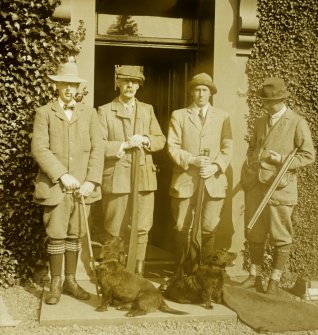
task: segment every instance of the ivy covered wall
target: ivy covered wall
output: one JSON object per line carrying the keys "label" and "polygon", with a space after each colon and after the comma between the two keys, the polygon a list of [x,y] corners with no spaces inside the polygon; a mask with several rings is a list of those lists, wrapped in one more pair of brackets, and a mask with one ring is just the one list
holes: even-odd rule
{"label": "ivy covered wall", "polygon": [[73,32],[67,23],[54,21],[52,17],[55,7],[60,4],[51,5],[49,0],[1,0],[0,7],[0,62],[1,66],[0,87],[0,286],[6,286],[14,284],[17,278],[23,278],[31,274],[38,263],[46,258],[45,234],[42,222],[42,209],[32,202],[35,176],[38,169],[30,155],[30,146],[35,107],[45,104],[54,97],[53,83],[48,80],[47,74],[55,73],[58,64],[71,56],[77,55],[80,51],[80,42],[84,39],[85,30],[81,21],[77,30]]}
{"label": "ivy covered wall", "polygon": [[[247,140],[250,138],[255,119],[263,114],[259,99],[255,95],[256,90],[260,87],[265,77],[274,76],[284,78],[291,93],[288,105],[307,119],[310,127],[316,151],[318,144],[318,0],[312,0],[258,0],[258,6],[259,28],[256,35],[256,41],[253,47],[250,59],[247,64],[247,72],[249,80],[249,86],[248,103],[250,112],[248,118],[248,129]],[[318,279],[318,203],[317,199],[318,189],[318,161],[312,165],[300,170],[298,174],[299,186],[299,202],[295,210],[293,220],[294,225],[295,239],[288,270],[296,275],[307,276],[313,279]]]}

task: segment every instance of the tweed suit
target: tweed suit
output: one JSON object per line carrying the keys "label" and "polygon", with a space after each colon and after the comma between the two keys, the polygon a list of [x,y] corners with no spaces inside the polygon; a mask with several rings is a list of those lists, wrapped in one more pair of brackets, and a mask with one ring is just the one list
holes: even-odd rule
{"label": "tweed suit", "polygon": [[273,171],[273,174],[277,173],[281,166],[276,166],[272,164],[268,164],[269,150],[275,151],[282,155],[282,163],[286,158],[297,146],[298,149],[293,162],[290,167],[287,176],[287,185],[283,187],[278,187],[273,194],[258,221],[250,232],[246,230],[246,236],[249,242],[260,243],[265,243],[268,233],[274,246],[282,246],[291,244],[293,235],[291,217],[294,205],[297,204],[298,197],[297,190],[297,181],[296,170],[314,162],[315,157],[315,153],[310,131],[306,121],[300,116],[288,108],[276,124],[268,130],[268,116],[261,117],[256,123],[254,132],[247,153],[247,162],[242,169],[241,183],[245,191],[245,223],[248,224],[268,189],[270,185],[260,181],[258,176],[261,176],[260,168]]}
{"label": "tweed suit", "polygon": [[[134,134],[138,134],[147,136],[150,142],[149,147],[143,147],[140,152],[139,175],[138,216],[138,243],[146,244],[148,233],[153,224],[154,192],[157,188],[156,168],[152,158],[152,153],[163,149],[165,142],[165,137],[162,132],[157,120],[152,106],[148,104],[135,100],[135,111],[131,114],[127,111],[124,106],[117,97],[111,102],[98,108],[98,114],[102,126],[104,143],[104,157],[105,161],[104,168],[102,187],[103,198],[102,203],[104,214],[104,226],[106,233],[112,236],[123,236],[127,235],[127,230],[129,215],[128,203],[129,193],[131,193],[131,174],[132,150],[125,150],[124,154],[120,156],[118,154],[121,144]],[[135,113],[137,113],[136,124],[134,128]]]}
{"label": "tweed suit", "polygon": [[[71,174],[81,183],[87,180],[96,184],[95,190],[91,194],[85,201],[89,204],[101,198],[101,185],[103,166],[103,146],[102,142],[101,129],[96,112],[93,108],[80,104],[76,104],[72,118],[69,122],[64,112],[57,101],[53,101],[37,109],[34,124],[31,149],[32,156],[38,164],[40,169],[36,179],[34,197],[35,202],[45,206],[44,215],[48,237],[63,239],[67,237],[58,226],[52,227],[46,219],[50,211],[57,206],[67,197],[74,197],[66,193],[60,180],[60,177],[67,173]],[[79,237],[85,234],[84,222],[81,219],[80,229],[70,237]]]}
{"label": "tweed suit", "polygon": [[191,229],[196,196],[196,191],[200,180],[199,169],[188,164],[192,156],[198,156],[205,148],[210,150],[209,156],[211,163],[217,164],[219,168],[218,172],[205,180],[205,193],[204,202],[202,210],[202,232],[212,232],[219,223],[220,215],[227,188],[227,179],[225,173],[231,158],[233,147],[232,135],[229,116],[227,112],[213,107],[209,104],[205,121],[202,125],[195,110],[195,106],[192,105],[187,108],[177,110],[172,113],[169,127],[168,140],[168,153],[174,163],[172,179],[170,189],[170,195],[172,199],[172,210],[175,220],[175,229],[178,231],[184,231],[187,235]]}

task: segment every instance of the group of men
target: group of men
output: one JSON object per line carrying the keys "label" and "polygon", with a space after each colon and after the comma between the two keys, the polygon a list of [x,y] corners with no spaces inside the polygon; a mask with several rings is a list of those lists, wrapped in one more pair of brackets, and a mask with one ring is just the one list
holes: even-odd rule
{"label": "group of men", "polygon": [[[119,96],[109,103],[95,109],[74,100],[80,84],[85,81],[79,77],[76,62],[68,62],[60,65],[57,74],[48,76],[55,82],[59,95],[57,99],[37,109],[34,124],[31,152],[40,169],[36,179],[34,198],[36,202],[44,205],[43,219],[47,234],[51,281],[50,291],[45,300],[46,304],[58,304],[62,292],[79,299],[89,299],[89,293],[79,286],[75,278],[78,255],[81,249],[81,240],[86,234],[83,213],[80,200],[84,198],[88,214],[91,203],[101,199],[103,216],[104,239],[119,236],[127,237],[130,229],[132,178],[131,170],[134,152],[138,151],[138,188],[136,266],[136,273],[142,276],[149,232],[153,224],[154,192],[157,188],[156,169],[151,154],[163,149],[167,140],[162,132],[152,106],[136,99],[135,95],[145,79],[140,67],[124,65],[116,68],[116,85],[119,89]],[[194,76],[188,84],[193,102],[189,107],[172,111],[167,139],[168,155],[174,163],[170,191],[172,213],[174,220],[175,236],[176,276],[184,275],[200,180],[204,184],[200,218],[202,241],[201,249],[203,261],[211,255],[227,189],[226,170],[230,163],[233,149],[233,141],[229,113],[211,106],[209,98],[218,91],[209,74],[201,73]],[[246,230],[251,256],[251,268],[249,277],[241,284],[246,287],[261,285],[261,267],[265,244],[268,233],[275,248],[273,270],[268,292],[272,293],[277,286],[292,243],[292,229],[291,216],[293,208],[297,201],[297,191],[295,170],[314,161],[314,150],[309,129],[305,120],[289,109],[284,102],[288,95],[284,81],[278,78],[267,78],[258,93],[268,114],[272,116],[273,124],[269,124],[267,116],[262,117],[256,124],[254,136],[250,143],[242,174],[242,183],[246,196],[246,223],[250,219],[269,186],[266,180],[258,178],[263,165],[274,175],[292,150],[297,147],[295,158],[290,168],[287,184],[275,191],[258,222],[250,232]],[[62,271],[63,259],[65,278],[62,286]]]}

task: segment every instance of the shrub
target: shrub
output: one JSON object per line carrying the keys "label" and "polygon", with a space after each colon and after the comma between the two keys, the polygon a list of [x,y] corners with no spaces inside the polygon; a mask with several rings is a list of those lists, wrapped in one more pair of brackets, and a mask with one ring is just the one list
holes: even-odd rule
{"label": "shrub", "polygon": [[[248,125],[248,133],[246,139],[250,138],[255,119],[262,115],[260,101],[256,98],[255,93],[265,78],[269,76],[277,76],[285,79],[292,96],[288,100],[288,105],[295,111],[305,117],[310,126],[316,151],[318,140],[318,122],[317,118],[318,106],[318,2],[314,0],[291,1],[287,0],[258,0],[258,6],[259,28],[256,34],[256,41],[253,47],[250,59],[247,64],[247,72],[249,80],[249,86],[248,103],[250,111],[247,121]],[[288,271],[300,275],[305,275],[312,278],[318,278],[318,232],[317,228],[318,216],[318,207],[316,199],[318,181],[317,162],[312,165],[302,169],[298,172],[299,190],[299,202],[295,209],[293,218],[295,234],[294,244],[290,259]]]}
{"label": "shrub", "polygon": [[1,263],[0,280],[0,286],[13,284],[13,278],[25,278],[30,275],[35,264],[46,258],[45,243],[45,234],[42,222],[42,209],[32,202],[35,176],[38,169],[30,155],[30,144],[35,108],[46,103],[54,97],[54,84],[48,80],[47,74],[55,72],[59,63],[66,61],[68,57],[77,55],[80,51],[80,42],[84,39],[85,31],[82,20],[74,33],[67,23],[53,21],[52,16],[53,12],[58,3],[52,5],[49,0],[2,0],[0,6],[0,54],[1,66],[0,89],[0,103],[1,107],[0,120],[0,191],[0,259]]}

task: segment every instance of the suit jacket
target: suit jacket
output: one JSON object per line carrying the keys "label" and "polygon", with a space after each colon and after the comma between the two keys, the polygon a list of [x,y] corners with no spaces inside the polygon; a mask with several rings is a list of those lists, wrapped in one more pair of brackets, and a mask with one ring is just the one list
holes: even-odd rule
{"label": "suit jacket", "polygon": [[103,167],[103,146],[100,126],[97,115],[96,110],[83,104],[76,104],[71,121],[68,120],[57,100],[37,109],[34,123],[31,150],[32,156],[38,164],[40,169],[36,179],[35,186],[34,200],[43,205],[55,205],[61,202],[65,195],[62,184],[59,178],[66,173],[71,174],[81,182],[87,181],[95,182],[97,186],[94,191],[86,200],[87,204],[100,199],[101,195],[100,184],[101,184]]}
{"label": "suit jacket", "polygon": [[168,152],[172,160],[175,164],[173,170],[173,174],[170,189],[170,196],[178,198],[184,198],[191,197],[197,188],[200,180],[199,169],[193,166],[189,166],[189,162],[191,157],[199,155],[205,148],[210,150],[209,156],[212,163],[216,163],[219,167],[220,171],[205,180],[205,185],[208,192],[211,197],[223,198],[226,196],[227,180],[225,173],[231,158],[233,147],[232,135],[230,121],[228,113],[220,109],[215,108],[209,105],[205,121],[202,127],[201,122],[193,105],[187,108],[176,110],[173,112],[170,120],[168,136]]}
{"label": "suit jacket", "polygon": [[136,107],[137,119],[134,133],[133,117],[128,113],[117,97],[113,101],[98,108],[98,114],[102,126],[104,143],[104,170],[102,188],[102,192],[107,194],[112,193],[120,194],[131,192],[131,167],[132,159],[131,150],[126,150],[122,157],[117,157],[121,144],[134,134],[138,134],[143,135],[148,137],[150,141],[150,147],[141,149],[139,168],[139,191],[153,191],[157,189],[156,167],[153,162],[152,153],[163,149],[166,140],[161,130],[152,106],[148,104],[136,100]]}
{"label": "suit jacket", "polygon": [[241,181],[243,188],[249,190],[249,182],[253,187],[259,183],[260,168],[270,170],[276,172],[281,168],[281,164],[277,166],[269,163],[269,150],[275,151],[281,154],[284,161],[291,152],[297,147],[298,149],[293,162],[289,168],[290,176],[287,185],[276,190],[270,200],[271,204],[292,205],[297,204],[297,180],[295,170],[305,166],[314,162],[315,158],[315,152],[310,130],[305,120],[300,116],[288,108],[287,110],[275,125],[268,130],[267,122],[269,117],[264,116],[256,121],[254,132],[247,151],[247,164],[243,165]]}

